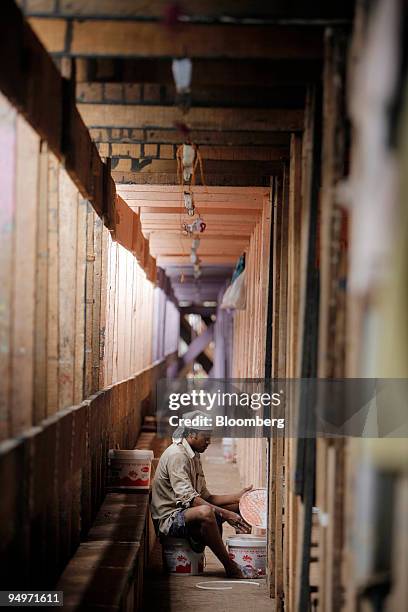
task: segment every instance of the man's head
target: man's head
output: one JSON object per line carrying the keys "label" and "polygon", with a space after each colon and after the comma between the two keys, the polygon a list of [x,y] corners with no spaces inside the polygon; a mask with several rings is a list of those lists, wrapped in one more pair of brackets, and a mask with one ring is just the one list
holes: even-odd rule
{"label": "man's head", "polygon": [[192,449],[196,452],[203,453],[207,448],[211,442],[211,431],[199,431],[195,429],[186,429],[184,433],[184,437]]}

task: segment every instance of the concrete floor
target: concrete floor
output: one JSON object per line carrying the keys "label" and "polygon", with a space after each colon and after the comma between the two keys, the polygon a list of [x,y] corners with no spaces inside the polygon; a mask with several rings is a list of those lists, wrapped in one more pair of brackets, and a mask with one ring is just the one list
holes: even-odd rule
{"label": "concrete floor", "polygon": [[[247,612],[271,612],[275,609],[273,601],[267,596],[265,580],[256,581],[260,586],[249,585],[242,581],[231,584],[232,590],[202,590],[197,588],[196,584],[203,581],[211,581],[215,583],[225,579],[225,574],[221,565],[208,548],[206,550],[206,568],[203,576],[170,576],[163,574],[161,560],[161,549],[159,544],[153,554],[150,567],[145,579],[145,587],[143,612],[200,612],[208,609],[214,612],[234,612],[243,609]],[[236,492],[242,488],[239,478],[238,470],[234,464],[225,463],[222,457],[221,445],[215,441],[201,458],[209,490],[214,493]],[[227,535],[235,533],[231,526],[225,524],[224,531],[224,540]],[[219,586],[228,586],[224,584]]]}

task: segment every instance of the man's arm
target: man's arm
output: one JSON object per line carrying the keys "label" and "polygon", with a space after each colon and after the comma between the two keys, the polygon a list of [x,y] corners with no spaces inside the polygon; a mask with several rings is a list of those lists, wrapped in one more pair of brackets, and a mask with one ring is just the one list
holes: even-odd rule
{"label": "man's arm", "polygon": [[210,496],[206,498],[208,502],[216,506],[225,506],[239,503],[241,496],[246,492],[252,490],[252,486],[245,488],[239,492],[234,494],[214,495],[210,494]]}
{"label": "man's arm", "polygon": [[[214,512],[220,516],[236,529],[239,533],[249,533],[251,530],[250,526],[246,523],[242,517],[237,513],[222,507],[216,505],[207,500],[203,499],[201,496],[197,496],[192,500],[191,507],[203,505],[209,506],[213,508]],[[233,496],[210,496],[217,498],[227,498],[229,499]]]}

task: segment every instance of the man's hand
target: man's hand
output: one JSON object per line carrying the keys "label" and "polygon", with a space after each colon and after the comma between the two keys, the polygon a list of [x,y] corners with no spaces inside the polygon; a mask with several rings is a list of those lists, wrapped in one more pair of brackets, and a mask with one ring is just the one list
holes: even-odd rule
{"label": "man's hand", "polygon": [[229,524],[235,528],[237,533],[251,533],[251,527],[240,515],[236,513],[231,511],[225,510],[223,513],[223,517]]}
{"label": "man's hand", "polygon": [[247,492],[251,491],[253,489],[253,485],[251,485],[241,490],[238,495],[238,500]]}

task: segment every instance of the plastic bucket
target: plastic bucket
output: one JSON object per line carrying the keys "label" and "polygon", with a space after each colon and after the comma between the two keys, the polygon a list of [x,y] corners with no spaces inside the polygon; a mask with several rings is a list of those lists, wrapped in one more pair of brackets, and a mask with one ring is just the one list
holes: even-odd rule
{"label": "plastic bucket", "polygon": [[240,567],[245,568],[257,576],[261,577],[266,575],[266,538],[249,535],[243,535],[229,536],[226,541],[229,557],[237,563]]}
{"label": "plastic bucket", "polygon": [[130,488],[138,490],[148,490],[150,486],[151,464],[154,454],[152,450],[119,450],[113,449],[109,451],[109,486],[117,488]]}
{"label": "plastic bucket", "polygon": [[163,555],[163,561],[165,569],[172,574],[184,576],[189,575],[201,575],[204,571],[204,563],[205,557],[204,552],[200,553],[194,552],[187,539],[167,537],[162,539]]}

